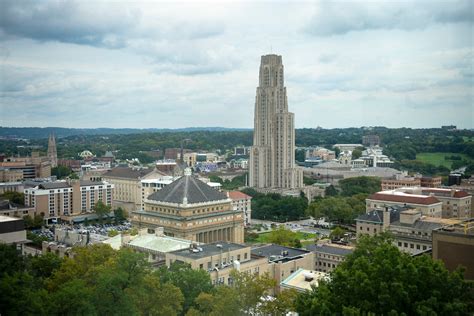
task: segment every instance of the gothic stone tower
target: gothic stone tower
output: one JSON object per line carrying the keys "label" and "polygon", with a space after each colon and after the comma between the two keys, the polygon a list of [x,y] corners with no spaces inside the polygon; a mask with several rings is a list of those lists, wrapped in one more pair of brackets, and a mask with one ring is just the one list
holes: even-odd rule
{"label": "gothic stone tower", "polygon": [[47,155],[51,163],[51,167],[57,167],[57,152],[54,134],[50,134],[48,142],[48,148]]}
{"label": "gothic stone tower", "polygon": [[256,93],[254,120],[254,131],[253,144],[250,155],[249,178],[249,186],[259,188],[286,188],[291,189],[303,187],[303,172],[295,167],[295,143],[294,114],[289,112],[286,90],[284,83],[284,69],[281,55],[266,55],[261,57],[259,84]]}

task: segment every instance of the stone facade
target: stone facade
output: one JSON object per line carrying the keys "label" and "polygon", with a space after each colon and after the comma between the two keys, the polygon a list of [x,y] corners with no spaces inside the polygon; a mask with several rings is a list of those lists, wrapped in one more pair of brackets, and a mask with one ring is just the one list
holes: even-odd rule
{"label": "stone facade", "polygon": [[289,112],[286,91],[284,84],[284,72],[281,55],[266,55],[261,58],[259,81],[259,87],[257,87],[254,118],[254,130],[253,145],[250,152],[249,177],[249,186],[260,188],[298,188],[303,186],[303,175],[301,170],[295,167],[295,139],[294,114]]}
{"label": "stone facade", "polygon": [[239,243],[244,243],[244,215],[242,211],[233,209],[230,199],[224,193],[217,191],[188,173],[184,176],[151,195],[144,200],[144,210],[132,212],[131,218],[133,226],[154,228],[163,227],[165,234],[169,236],[188,239],[194,241],[207,243],[211,242],[224,241]]}

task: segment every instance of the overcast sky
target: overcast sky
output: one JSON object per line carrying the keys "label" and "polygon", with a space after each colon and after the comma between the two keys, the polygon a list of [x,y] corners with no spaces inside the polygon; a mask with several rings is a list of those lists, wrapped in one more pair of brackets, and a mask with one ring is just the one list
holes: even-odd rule
{"label": "overcast sky", "polygon": [[295,113],[296,127],[349,127],[353,126],[426,127],[454,124],[461,128],[474,128],[473,43],[474,1],[403,1],[391,2],[329,1],[307,2],[288,1],[204,2],[132,2],[0,0],[0,126],[25,126],[171,128],[198,126],[253,127],[253,115],[260,56],[269,53],[282,54],[290,111]]}

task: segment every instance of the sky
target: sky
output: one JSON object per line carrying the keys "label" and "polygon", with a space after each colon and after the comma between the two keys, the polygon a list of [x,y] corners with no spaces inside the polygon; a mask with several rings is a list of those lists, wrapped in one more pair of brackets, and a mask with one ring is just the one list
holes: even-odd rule
{"label": "sky", "polygon": [[320,126],[326,128],[372,126],[425,128],[453,124],[461,128],[474,128],[474,54],[473,45],[474,1],[291,1],[172,1],[68,1],[2,0],[0,4],[0,126],[152,128],[215,127],[252,128],[260,60],[260,56],[271,53],[282,55],[290,111],[294,113],[296,128]]}

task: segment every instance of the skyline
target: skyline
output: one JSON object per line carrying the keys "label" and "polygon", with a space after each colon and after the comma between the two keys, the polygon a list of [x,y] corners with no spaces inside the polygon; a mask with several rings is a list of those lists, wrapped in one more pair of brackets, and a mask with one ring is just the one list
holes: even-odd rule
{"label": "skyline", "polygon": [[71,1],[19,2],[2,0],[0,18],[0,126],[13,127],[22,126],[88,128],[179,128],[207,126],[211,127],[252,128],[255,88],[258,84],[258,67],[261,55],[275,53],[284,57],[289,106],[295,114],[295,128],[335,128],[373,126],[427,128],[453,124],[461,128],[474,128],[473,89],[473,3],[469,1],[418,2],[408,1],[379,4],[356,1],[278,3],[254,2],[215,2],[184,4],[157,2],[124,3],[120,2],[99,2],[95,4]]}

